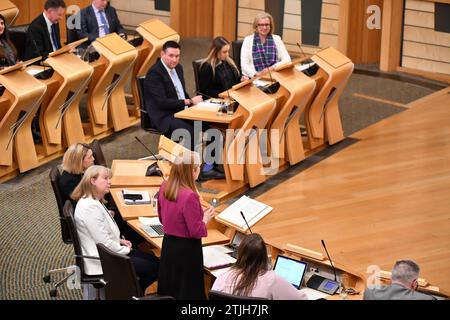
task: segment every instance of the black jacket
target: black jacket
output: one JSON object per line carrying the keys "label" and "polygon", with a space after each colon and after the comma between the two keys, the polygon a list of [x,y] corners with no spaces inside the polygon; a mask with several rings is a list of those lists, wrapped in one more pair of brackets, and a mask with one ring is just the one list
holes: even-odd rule
{"label": "black jacket", "polygon": [[72,193],[77,186],[80,182],[82,178],[83,174],[72,174],[65,171],[63,171],[61,175],[59,183],[61,192],[64,199],[63,198],[63,203],[65,203],[69,199],[72,203],[74,209],[76,205],[76,201],[72,200],[70,197]]}
{"label": "black jacket", "polygon": [[[24,56],[24,61],[40,56],[46,56],[53,51],[50,35],[47,26],[46,21],[42,14],[41,14],[32,21],[28,28],[26,40],[26,44]],[[61,49],[60,36],[59,23],[55,26],[57,26],[57,33],[58,45]]]}
{"label": "black jacket", "polygon": [[[81,20],[80,22],[81,26],[81,30],[79,30],[79,35],[80,39],[88,37],[88,43],[95,41],[99,36],[99,28],[95,14],[94,10],[90,4],[88,7],[84,8],[80,11]],[[107,6],[105,9],[105,14],[109,25],[109,29],[110,33],[114,33],[114,32],[118,34],[125,33],[124,29],[120,23],[119,19],[116,12],[115,8],[111,6]]]}
{"label": "black jacket", "polygon": [[[184,101],[179,99],[174,85],[170,77],[161,60],[158,60],[150,69],[147,73],[144,84],[144,104],[151,120],[151,126],[166,134],[169,131],[171,122],[174,118],[174,113],[184,110],[185,105]],[[175,69],[182,84],[186,99],[190,99],[185,88],[184,75],[182,66],[179,63]]]}
{"label": "black jacket", "polygon": [[240,82],[241,75],[231,66],[227,62],[223,62],[215,68],[215,73],[213,74],[212,66],[208,63],[204,63],[204,64],[200,66],[198,75],[199,89],[202,94],[203,94],[205,99],[212,97],[217,98],[219,94],[229,89],[236,84]]}

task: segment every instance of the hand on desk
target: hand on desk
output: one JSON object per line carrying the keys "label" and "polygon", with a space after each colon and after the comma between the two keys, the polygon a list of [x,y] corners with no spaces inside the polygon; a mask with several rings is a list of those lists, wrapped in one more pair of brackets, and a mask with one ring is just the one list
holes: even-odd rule
{"label": "hand on desk", "polygon": [[203,97],[201,95],[197,95],[199,96],[196,96],[192,98],[191,99],[194,105],[199,103],[203,101]]}

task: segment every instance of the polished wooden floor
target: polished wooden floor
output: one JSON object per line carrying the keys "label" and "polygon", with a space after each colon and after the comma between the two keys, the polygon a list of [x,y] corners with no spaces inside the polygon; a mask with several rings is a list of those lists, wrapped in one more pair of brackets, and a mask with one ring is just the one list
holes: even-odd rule
{"label": "polished wooden floor", "polygon": [[320,240],[325,240],[332,259],[367,276],[366,267],[377,264],[381,269],[390,271],[395,261],[401,259],[413,259],[422,267],[421,276],[434,285],[450,291],[450,87],[408,105],[410,109],[375,124],[353,135],[360,141],[311,167],[256,198],[274,207],[274,211],[252,228],[254,232],[260,232],[267,242],[279,246],[290,243],[323,253]]}

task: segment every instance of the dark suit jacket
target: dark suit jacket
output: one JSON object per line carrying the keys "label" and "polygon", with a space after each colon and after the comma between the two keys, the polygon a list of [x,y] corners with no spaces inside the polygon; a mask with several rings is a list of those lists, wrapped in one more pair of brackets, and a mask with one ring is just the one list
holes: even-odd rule
{"label": "dark suit jacket", "polygon": [[[88,43],[95,41],[99,36],[99,28],[95,14],[94,10],[90,4],[88,7],[84,8],[80,11],[81,19],[81,30],[79,30],[79,35],[80,39],[88,37]],[[115,33],[119,34],[121,33],[125,33],[124,29],[120,23],[119,19],[116,12],[115,8],[111,6],[107,6],[105,9],[105,14],[109,25],[109,29],[110,33]]]}
{"label": "dark suit jacket", "polygon": [[[185,105],[184,101],[179,99],[174,85],[167,71],[161,61],[159,59],[149,70],[146,76],[144,84],[144,101],[145,107],[150,117],[152,126],[164,133],[169,132],[171,122],[174,118],[174,113],[184,110]],[[182,84],[186,99],[190,99],[185,88],[184,75],[182,66],[179,63],[175,69]]]}
{"label": "dark suit jacket", "polygon": [[[51,43],[50,36],[45,19],[42,13],[38,17],[33,20],[30,25],[27,32],[25,52],[24,56],[24,60],[28,60],[40,56],[46,56],[54,50]],[[58,44],[61,48],[60,37],[59,24],[57,24],[57,34]]]}
{"label": "dark suit jacket", "polygon": [[384,286],[378,289],[371,289],[367,288],[364,293],[364,300],[437,300],[433,296],[424,294],[419,292],[408,289],[401,285],[393,284],[388,286]]}
{"label": "dark suit jacket", "polygon": [[72,203],[74,209],[76,205],[76,201],[72,200],[70,197],[72,193],[77,186],[80,182],[82,178],[83,174],[72,174],[65,171],[63,171],[61,175],[59,183],[61,192],[64,199],[63,198],[63,203],[65,203],[69,199]]}

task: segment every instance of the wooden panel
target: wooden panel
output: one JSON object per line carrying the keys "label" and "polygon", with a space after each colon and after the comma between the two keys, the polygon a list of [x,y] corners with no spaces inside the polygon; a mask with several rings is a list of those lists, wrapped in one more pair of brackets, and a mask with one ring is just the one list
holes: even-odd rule
{"label": "wooden panel", "polygon": [[237,21],[236,13],[236,9],[237,5],[236,0],[214,0],[214,20],[213,18],[214,25],[214,32],[213,30],[214,37],[219,36],[223,36],[230,41],[236,40],[236,19]]}
{"label": "wooden panel", "polygon": [[298,0],[285,0],[285,13],[288,14],[300,14],[301,12],[301,8],[300,1]]}
{"label": "wooden panel", "polygon": [[404,67],[421,70],[425,71],[430,72],[440,73],[450,75],[450,65],[449,63],[445,63],[433,61],[425,60],[420,58],[416,58],[403,56],[402,61],[402,67]]}
{"label": "wooden panel", "polygon": [[213,18],[214,14],[213,7],[213,0],[172,0],[171,5],[171,27],[179,33],[181,37],[213,37]]}
{"label": "wooden panel", "polygon": [[141,23],[150,19],[155,18],[160,20],[166,24],[170,26],[170,12],[155,9],[155,0],[144,0],[126,1],[112,0],[111,3],[116,9],[120,20],[122,25],[126,28],[130,29],[134,29]]}
{"label": "wooden panel", "polygon": [[238,38],[243,38],[248,35],[252,33],[254,31],[253,28],[252,24],[247,23],[243,23],[239,22],[238,25]]}
{"label": "wooden panel", "polygon": [[405,26],[404,31],[404,40],[416,41],[416,42],[432,44],[437,45],[441,45],[450,44],[450,34],[439,32],[435,32],[434,30],[408,26]]}
{"label": "wooden panel", "polygon": [[[287,29],[301,30],[301,16],[299,15],[286,14],[284,18],[284,28]],[[283,33],[283,39],[284,37],[284,32],[286,32],[286,29]]]}
{"label": "wooden panel", "polygon": [[19,14],[14,24],[15,25],[21,25],[29,23],[30,19],[29,5],[28,4],[29,0],[9,0],[16,5],[19,10]]}
{"label": "wooden panel", "polygon": [[335,4],[330,4],[324,3],[322,7],[322,17],[324,18],[338,20],[339,18],[339,6]]}
{"label": "wooden panel", "polygon": [[434,29],[434,11],[432,12],[424,12],[409,10],[405,10],[405,25],[421,27],[427,28]]}
{"label": "wooden panel", "polygon": [[239,22],[243,22],[251,24],[253,24],[254,19],[257,14],[264,11],[256,9],[254,9],[240,8],[238,12],[238,20]]}
{"label": "wooden panel", "polygon": [[431,2],[422,1],[416,0],[407,0],[405,4],[405,8],[408,9],[421,11],[430,12],[434,12],[434,4]]}
{"label": "wooden panel", "polygon": [[401,39],[402,27],[403,5],[403,1],[388,0],[384,0],[383,5],[382,32],[380,64],[380,69],[383,71],[395,71],[400,62]]}
{"label": "wooden panel", "polygon": [[239,0],[239,7],[244,8],[250,8],[257,9],[263,11],[264,9],[264,0]]}
{"label": "wooden panel", "polygon": [[404,56],[407,56],[420,58],[442,62],[450,63],[450,47],[437,46],[419,43],[413,42],[405,41],[403,47],[403,52]]}

